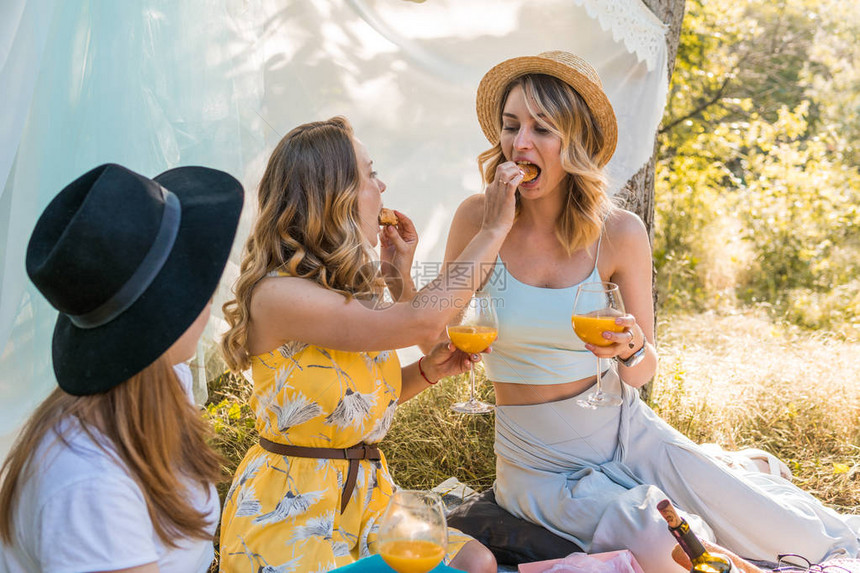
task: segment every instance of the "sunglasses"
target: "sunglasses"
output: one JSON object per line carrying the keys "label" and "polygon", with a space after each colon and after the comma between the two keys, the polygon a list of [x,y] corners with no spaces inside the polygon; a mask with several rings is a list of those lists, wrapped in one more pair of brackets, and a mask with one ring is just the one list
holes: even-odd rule
{"label": "sunglasses", "polygon": [[796,554],[781,554],[777,556],[778,558],[777,567],[771,571],[776,572],[802,572],[825,573],[853,573],[848,569],[837,565],[819,564],[814,564],[804,557]]}

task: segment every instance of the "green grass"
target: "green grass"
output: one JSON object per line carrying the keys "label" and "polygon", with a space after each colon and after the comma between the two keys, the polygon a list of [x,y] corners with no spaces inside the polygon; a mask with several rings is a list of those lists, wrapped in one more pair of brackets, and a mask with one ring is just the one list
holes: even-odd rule
{"label": "green grass", "polygon": [[[694,315],[662,316],[658,329],[659,370],[653,382],[649,405],[665,420],[696,442],[716,442],[728,450],[754,446],[765,449],[783,459],[794,472],[794,482],[840,512],[860,514],[860,383],[860,344],[835,336],[774,323],[765,316],[735,313],[729,314],[706,313]],[[451,476],[479,491],[488,488],[494,480],[493,415],[464,416],[451,411],[449,405],[468,396],[468,378],[462,376],[444,380],[399,408],[391,430],[381,445],[395,481],[403,487],[429,489]],[[216,428],[216,446],[228,461],[225,471],[231,475],[256,436],[248,401],[250,385],[234,376],[222,376],[211,383],[207,414]],[[493,402],[492,390],[479,370],[478,394],[482,399]],[[222,499],[230,483],[220,485]]]}

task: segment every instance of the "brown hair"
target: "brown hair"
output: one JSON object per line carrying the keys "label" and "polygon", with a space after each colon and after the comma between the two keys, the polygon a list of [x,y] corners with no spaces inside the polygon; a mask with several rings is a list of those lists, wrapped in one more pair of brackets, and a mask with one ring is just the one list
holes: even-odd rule
{"label": "brown hair", "polygon": [[[565,206],[556,222],[555,235],[569,253],[592,244],[599,236],[606,216],[612,208],[612,204],[606,192],[607,182],[602,168],[598,167],[596,159],[603,142],[603,134],[585,102],[577,92],[562,80],[549,75],[533,74],[519,77],[509,84],[497,112],[500,120],[509,94],[517,85],[521,86],[526,96],[525,100],[531,115],[544,127],[561,138],[561,165],[568,174]],[[500,141],[492,148],[480,154],[478,160],[486,184],[493,180],[497,168],[504,160]],[[520,207],[520,199],[517,195],[517,212]],[[537,108],[532,110],[532,100]]]}
{"label": "brown hair", "polygon": [[360,176],[353,140],[353,131],[347,119],[338,116],[328,120],[303,124],[290,131],[279,143],[270,158],[258,190],[259,215],[246,242],[234,298],[223,305],[224,316],[230,327],[221,340],[221,350],[227,365],[235,372],[249,367],[250,359],[246,346],[253,289],[260,280],[273,271],[280,270],[291,276],[309,279],[326,288],[351,297],[371,297],[380,293],[380,279],[374,271],[369,246],[360,229],[357,199]]}
{"label": "brown hair", "polygon": [[[124,466],[140,488],[156,533],[165,545],[174,547],[181,538],[210,538],[208,516],[194,507],[186,495],[188,484],[199,484],[208,491],[209,485],[222,479],[222,458],[206,444],[211,431],[207,423],[190,403],[165,354],[138,374],[104,393],[88,396],[73,396],[57,388],[39,405],[24,426],[0,472],[0,540],[7,544],[12,543],[14,507],[23,485],[38,469],[39,464],[50,454],[50,448],[68,443],[69,434],[79,428],[106,452]],[[33,456],[43,442],[51,439],[53,434],[54,441],[38,459]],[[67,425],[64,434],[59,431],[61,422],[69,419],[78,423]],[[110,446],[105,445],[96,434],[106,437]]]}

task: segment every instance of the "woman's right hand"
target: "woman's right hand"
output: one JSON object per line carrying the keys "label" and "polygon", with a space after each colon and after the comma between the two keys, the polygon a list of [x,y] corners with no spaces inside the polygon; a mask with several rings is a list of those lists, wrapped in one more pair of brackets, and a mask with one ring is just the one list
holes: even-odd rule
{"label": "woman's right hand", "polygon": [[515,196],[517,188],[523,177],[523,173],[514,162],[509,161],[499,165],[495,173],[494,180],[488,186],[485,193],[484,212],[482,230],[500,231],[506,234],[513,225],[516,205]]}
{"label": "woman's right hand", "polygon": [[469,354],[458,349],[448,340],[435,344],[425,357],[424,368],[431,377],[435,380],[468,372],[473,367],[473,363],[481,362],[483,354],[492,352],[492,346],[480,353]]}

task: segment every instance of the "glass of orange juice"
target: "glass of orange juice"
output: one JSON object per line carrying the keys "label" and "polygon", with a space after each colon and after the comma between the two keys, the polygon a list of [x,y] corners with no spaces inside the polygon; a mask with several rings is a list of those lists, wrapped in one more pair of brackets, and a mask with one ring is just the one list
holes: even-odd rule
{"label": "glass of orange juice", "polygon": [[[447,333],[454,346],[465,353],[471,354],[483,352],[496,340],[498,333],[498,319],[490,294],[480,292],[473,295],[465,309],[455,318],[455,322],[447,327]],[[466,401],[452,405],[453,410],[461,413],[474,414],[486,413],[493,410],[493,405],[476,399],[475,384],[474,363],[470,369],[470,398]]]}
{"label": "glass of orange juice", "polygon": [[428,491],[398,489],[394,493],[380,521],[377,542],[378,552],[386,563],[398,573],[426,573],[436,567],[444,558],[447,548],[447,527],[442,500],[438,494]]}
{"label": "glass of orange juice", "polygon": [[[619,287],[610,281],[581,284],[577,290],[572,317],[572,325],[577,336],[584,342],[599,346],[610,346],[613,342],[603,337],[603,331],[622,332],[624,327],[616,324],[615,319],[625,313],[624,307]],[[601,388],[601,360],[597,356],[597,372],[595,390],[577,401],[579,405],[588,408],[594,408],[604,406],[618,406],[623,402],[620,395],[604,392]]]}

